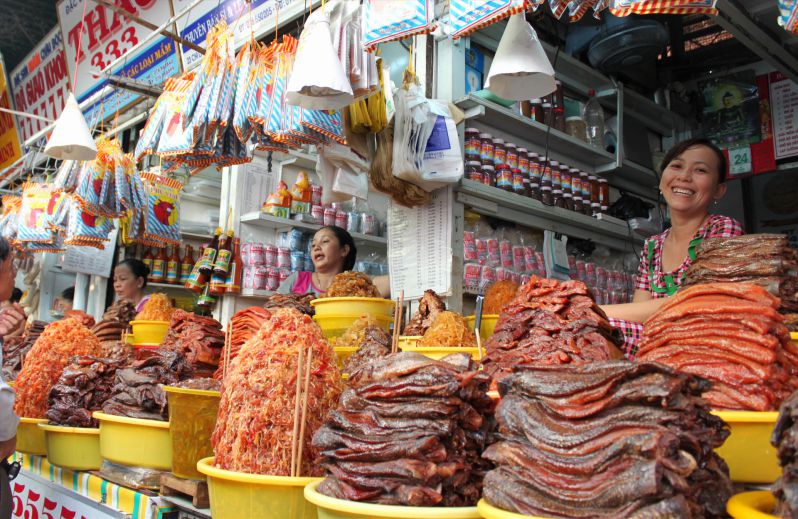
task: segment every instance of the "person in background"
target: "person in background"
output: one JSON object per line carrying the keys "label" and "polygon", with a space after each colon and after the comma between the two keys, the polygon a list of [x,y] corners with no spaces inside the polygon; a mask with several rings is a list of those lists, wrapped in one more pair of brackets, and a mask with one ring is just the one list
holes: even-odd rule
{"label": "person in background", "polygon": [[54,305],[54,309],[62,315],[69,311],[73,309],[74,293],[74,287],[69,287],[64,290],[61,293],[56,299]]}
{"label": "person in background", "polygon": [[671,219],[671,227],[660,234],[651,237],[645,242],[637,276],[636,289],[631,303],[602,306],[612,324],[623,331],[627,357],[634,358],[643,333],[643,323],[662,306],[669,296],[674,295],[684,279],[685,273],[695,258],[697,248],[706,237],[734,237],[744,233],[739,222],[729,217],[710,214],[709,209],[725,195],[727,188],[725,182],[728,165],[724,153],[707,139],[697,138],[678,143],[665,154],[661,167],[662,174],[659,188],[668,206]]}
{"label": "person in background", "polygon": [[11,297],[6,301],[0,302],[0,308],[4,308],[11,305],[15,303],[19,303],[21,300],[24,294],[22,290],[16,287],[14,287],[12,291]]}
{"label": "person in background", "polygon": [[119,263],[114,270],[113,287],[117,298],[123,300],[128,300],[136,306],[136,312],[140,312],[149,297],[145,295],[143,291],[147,284],[147,279],[149,275],[149,269],[141,260],[128,258]]}
{"label": "person in background", "polygon": [[[16,431],[19,420],[13,412],[14,392],[6,383],[0,373],[0,459],[5,459],[14,453],[16,445]],[[10,245],[4,238],[0,238],[0,300],[7,300],[11,297],[14,286],[14,281],[16,274],[16,267]],[[11,306],[6,308],[0,318],[0,337],[4,336],[18,326],[20,322],[24,323],[25,317],[24,313],[16,302]],[[10,488],[0,488],[0,493],[10,492]],[[2,348],[0,348],[0,366],[2,363]],[[0,471],[6,470],[0,466]]]}
{"label": "person in background", "polygon": [[[345,229],[334,226],[324,226],[316,232],[311,243],[311,257],[315,268],[315,272],[294,272],[286,280],[282,282],[277,291],[283,294],[307,294],[312,293],[319,296],[326,292],[332,283],[336,275],[342,272],[352,270],[356,264],[357,250],[353,238]],[[389,295],[389,284],[387,276],[378,276],[372,279],[384,298]]]}
{"label": "person in background", "polygon": [[18,304],[24,294],[18,287],[14,287],[9,299],[4,301],[0,302],[0,320],[5,319],[8,325],[6,328],[7,332],[2,336],[3,338],[21,335],[24,332],[26,320],[24,309]]}

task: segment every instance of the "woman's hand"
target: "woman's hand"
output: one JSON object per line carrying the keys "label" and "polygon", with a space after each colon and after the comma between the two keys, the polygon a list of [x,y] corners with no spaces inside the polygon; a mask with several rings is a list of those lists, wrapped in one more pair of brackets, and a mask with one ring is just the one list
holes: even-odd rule
{"label": "woman's hand", "polygon": [[670,298],[653,298],[650,293],[642,290],[637,290],[631,303],[608,305],[602,305],[601,307],[608,317],[634,322],[643,323],[657,311]]}
{"label": "woman's hand", "polygon": [[27,318],[22,307],[19,304],[15,303],[7,307],[0,312],[0,337],[7,337],[19,335],[23,332],[25,323]]}

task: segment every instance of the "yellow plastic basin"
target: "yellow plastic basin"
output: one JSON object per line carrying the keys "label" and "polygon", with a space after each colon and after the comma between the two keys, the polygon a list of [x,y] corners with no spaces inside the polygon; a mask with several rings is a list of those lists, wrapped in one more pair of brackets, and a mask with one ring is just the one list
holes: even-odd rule
{"label": "yellow plastic basin", "polygon": [[333,349],[336,356],[337,364],[339,369],[343,369],[345,363],[349,357],[357,351],[358,347],[352,347],[347,346],[343,347],[334,347]]}
{"label": "yellow plastic basin", "polygon": [[477,508],[480,517],[486,519],[547,519],[542,517],[525,515],[507,511],[490,505],[484,498],[478,501]]}
{"label": "yellow plastic basin", "polygon": [[86,471],[93,470],[99,470],[102,462],[100,454],[100,428],[86,428],[57,426],[44,423],[37,426],[44,430],[46,448],[48,460],[52,465],[72,470]]}
{"label": "yellow plastic basin", "polygon": [[134,345],[142,344],[144,345],[161,344],[167,333],[169,325],[169,321],[157,321],[135,320],[130,322],[132,328],[133,340]]}
{"label": "yellow plastic basin", "polygon": [[169,431],[172,447],[172,472],[179,477],[189,479],[205,479],[204,475],[197,471],[197,462],[206,457],[214,455],[211,439],[215,426],[220,399],[220,391],[214,391],[178,388],[171,386],[162,386],[167,393],[170,423]]}
{"label": "yellow plastic basin", "polygon": [[400,346],[401,351],[414,352],[419,353],[429,358],[438,360],[448,355],[459,353],[469,353],[473,359],[478,361],[479,357],[478,348],[474,347],[430,347],[408,346]]}
{"label": "yellow plastic basin", "polygon": [[260,518],[265,519],[317,519],[317,507],[304,499],[303,490],[306,485],[320,481],[322,478],[300,477],[296,478],[292,477],[250,474],[224,470],[213,466],[213,458],[209,457],[199,461],[197,465],[198,471],[207,476],[210,498],[211,514],[214,519]]}
{"label": "yellow plastic basin", "polygon": [[[483,344],[490,338],[493,333],[500,314],[483,314],[480,329],[480,334]],[[476,318],[475,316],[467,316],[466,319],[468,325],[471,330],[474,330]]]}
{"label": "yellow plastic basin", "polygon": [[[321,316],[317,315],[313,317],[314,321],[320,326],[324,335],[328,340],[343,335],[363,314],[343,314],[341,315],[329,315]],[[380,327],[389,332],[393,318],[379,314],[372,316]]]}
{"label": "yellow plastic basin", "polygon": [[172,467],[172,445],[169,430],[169,423],[155,420],[140,419],[111,415],[97,411],[92,414],[100,423],[100,453],[102,458],[111,462],[127,466],[139,467],[170,471]]}
{"label": "yellow plastic basin", "polygon": [[33,455],[46,456],[46,451],[45,432],[37,425],[48,423],[47,419],[32,418],[20,417],[20,421],[17,429],[16,446],[17,451]]}
{"label": "yellow plastic basin", "polygon": [[476,507],[426,507],[396,506],[357,502],[339,499],[327,496],[316,491],[317,486],[322,482],[319,480],[307,485],[304,490],[304,495],[307,500],[318,507],[318,519],[386,518],[407,519],[476,519],[480,517]]}
{"label": "yellow plastic basin", "polygon": [[332,297],[312,300],[311,304],[314,308],[316,316],[351,315],[371,315],[376,316],[381,315],[393,319],[393,315],[395,304],[393,300],[378,298],[354,297]]}
{"label": "yellow plastic basin", "polygon": [[423,337],[421,336],[406,336],[400,335],[398,341],[398,346],[400,350],[408,347],[413,348],[411,347],[416,347],[417,342]]}
{"label": "yellow plastic basin", "polygon": [[727,511],[732,518],[739,519],[778,519],[777,515],[771,515],[776,505],[776,498],[768,491],[752,491],[734,495],[727,503]]}
{"label": "yellow plastic basin", "polygon": [[712,411],[729,424],[731,433],[723,445],[716,451],[728,464],[732,481],[751,483],[772,483],[782,474],[778,463],[777,452],[770,442],[771,435],[779,412],[725,411]]}

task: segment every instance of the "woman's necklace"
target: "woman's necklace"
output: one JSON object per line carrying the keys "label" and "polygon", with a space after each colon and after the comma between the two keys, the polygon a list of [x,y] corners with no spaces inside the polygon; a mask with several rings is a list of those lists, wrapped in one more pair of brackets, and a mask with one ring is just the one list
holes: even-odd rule
{"label": "woman's necklace", "polygon": [[312,273],[314,285],[323,292],[325,292],[328,290],[330,285],[332,284],[332,280],[334,277],[329,279],[326,285],[321,281],[321,276],[316,272]]}

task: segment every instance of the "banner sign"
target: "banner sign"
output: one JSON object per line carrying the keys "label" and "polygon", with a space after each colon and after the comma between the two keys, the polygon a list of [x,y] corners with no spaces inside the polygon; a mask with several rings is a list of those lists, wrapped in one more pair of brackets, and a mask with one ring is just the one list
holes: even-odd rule
{"label": "banner sign", "polygon": [[[105,78],[94,76],[121,56],[127,57],[111,73],[159,85],[168,77],[175,75],[180,71],[175,46],[171,40],[161,35],[133,55],[128,54],[139,42],[147,37],[152,31],[126,17],[90,0],[61,0],[57,6],[60,26],[66,49],[66,58],[70,76],[74,76],[77,57],[77,77],[75,93],[79,102],[84,101],[101,90],[108,83]],[[171,17],[170,2],[163,0],[114,0],[115,5],[159,27]],[[110,93],[99,100],[89,112],[104,119],[118,110],[122,110],[140,96],[126,91]],[[85,21],[82,25],[85,1],[89,3],[85,6]],[[87,114],[90,124],[93,119]]]}
{"label": "banner sign", "polygon": [[775,156],[776,160],[798,155],[798,85],[794,82],[779,72],[770,73],[770,98],[772,106],[772,118],[775,147]]}
{"label": "banner sign", "polygon": [[[60,29],[57,25],[10,74],[10,81],[16,110],[44,117],[51,120],[56,120],[62,111],[70,91],[68,70],[64,46]],[[46,122],[39,119],[19,117],[17,119],[21,136],[23,142],[47,126]]]}
{"label": "banner sign", "polygon": [[[20,142],[16,122],[16,117],[6,112],[0,112],[0,171],[15,163],[22,156]],[[9,85],[7,81],[6,72],[4,61],[0,58],[0,107],[8,109],[12,109],[11,95]]]}

